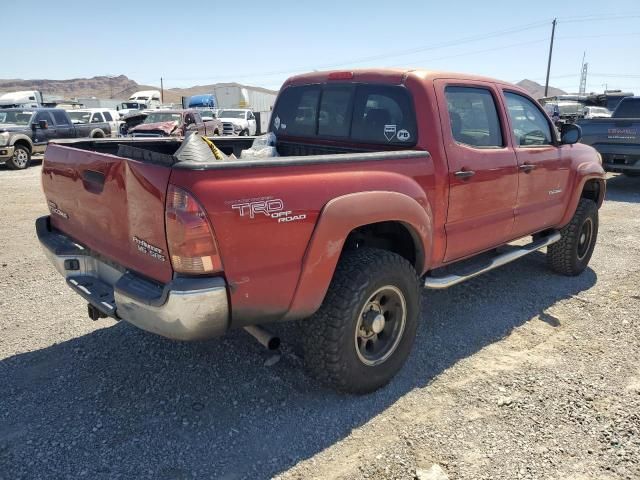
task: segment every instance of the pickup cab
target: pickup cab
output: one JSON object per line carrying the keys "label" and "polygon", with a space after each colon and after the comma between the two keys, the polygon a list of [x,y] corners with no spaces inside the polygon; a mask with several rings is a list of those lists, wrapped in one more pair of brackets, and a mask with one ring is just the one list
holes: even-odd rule
{"label": "pickup cab", "polygon": [[[120,118],[118,111],[104,108],[89,108],[85,109],[68,109],[67,112],[74,125],[80,125],[84,126],[89,125],[92,127],[89,136],[93,138],[101,138],[109,136],[114,137],[118,136],[123,122]],[[105,123],[109,127],[105,129]]]}
{"label": "pickup cab", "polygon": [[[523,89],[508,83],[477,76],[426,71],[382,70],[316,72],[287,79],[274,106],[270,128],[279,157],[217,160],[186,150],[198,137],[190,136],[183,143],[172,139],[66,141],[49,145],[45,157],[41,180],[51,214],[36,221],[36,230],[44,251],[71,288],[87,300],[90,318],[109,316],[172,339],[191,340],[220,336],[232,328],[244,328],[267,346],[276,343],[264,323],[300,320],[306,367],[317,379],[341,391],[366,393],[385,385],[402,366],[412,347],[420,315],[421,289],[445,289],[546,247],[549,268],[564,275],[579,275],[588,265],[598,234],[598,210],[605,195],[605,174],[596,150],[579,143],[579,128],[566,124],[559,139],[548,116]],[[226,155],[251,146],[251,138],[221,137],[214,142]]]}
{"label": "pickup cab", "polygon": [[103,137],[110,134],[110,126],[104,122],[81,125],[74,125],[67,112],[61,109],[45,108],[35,109],[0,109],[0,164],[5,163],[10,169],[26,169],[30,164],[32,154],[44,152],[49,140],[85,137]]}
{"label": "pickup cab", "polygon": [[595,148],[602,155],[604,170],[614,172],[619,172],[632,177],[640,176],[640,97],[625,97],[618,104],[610,118],[596,118],[579,120],[577,124],[582,130],[582,142]]}
{"label": "pickup cab", "polygon": [[197,110],[190,109],[188,110],[154,110],[147,112],[148,114],[142,123],[128,130],[128,135],[135,137],[183,137],[192,132],[196,132],[200,135],[209,136],[220,135],[219,122],[204,122]]}

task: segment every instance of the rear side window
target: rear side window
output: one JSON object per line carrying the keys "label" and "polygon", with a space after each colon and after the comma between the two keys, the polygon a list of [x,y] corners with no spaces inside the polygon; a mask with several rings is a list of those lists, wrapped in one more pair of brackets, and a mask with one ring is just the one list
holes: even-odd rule
{"label": "rear side window", "polygon": [[390,144],[405,146],[415,145],[417,137],[416,121],[411,97],[407,89],[401,86],[363,84],[330,84],[287,87],[281,94],[272,116],[271,130],[279,136],[295,136],[348,139],[361,143]]}
{"label": "rear side window", "polygon": [[104,122],[104,119],[101,113],[100,112],[96,112],[95,114],[94,112],[91,122],[94,123],[100,123]]}
{"label": "rear side window", "polygon": [[113,117],[111,116],[110,112],[106,111],[104,112],[103,112],[105,119],[109,122],[113,121]]}
{"label": "rear side window", "polygon": [[503,140],[497,110],[493,96],[489,90],[475,87],[462,87],[453,86],[445,88],[445,92],[450,121],[452,135],[456,142],[478,148],[494,148],[503,146]]}
{"label": "rear side window", "polygon": [[52,114],[56,124],[59,125],[70,125],[70,123],[67,117],[64,112],[58,110],[54,110],[51,112]]}

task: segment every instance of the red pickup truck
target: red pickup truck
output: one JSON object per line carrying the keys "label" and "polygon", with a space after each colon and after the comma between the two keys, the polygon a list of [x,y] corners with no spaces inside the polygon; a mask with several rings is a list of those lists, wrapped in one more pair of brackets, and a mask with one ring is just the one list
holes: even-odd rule
{"label": "red pickup truck", "polygon": [[185,110],[154,110],[148,111],[145,119],[139,124],[129,129],[127,134],[134,137],[155,137],[178,136],[185,136],[192,132],[208,136],[216,136],[222,134],[222,122],[217,119],[206,121],[203,120],[199,111],[192,109]]}
{"label": "red pickup truck", "polygon": [[[559,136],[539,105],[517,86],[492,79],[460,74],[385,69],[379,70],[316,72],[291,78],[283,86],[273,111],[270,130],[276,135],[279,157],[215,161],[176,155],[181,142],[169,139],[79,140],[49,144],[43,165],[42,183],[51,214],[36,221],[37,232],[46,254],[71,286],[88,301],[90,317],[109,316],[176,340],[202,339],[224,334],[228,329],[243,327],[264,341],[268,334],[261,324],[301,319],[306,365],[313,375],[338,390],[364,394],[386,384],[400,368],[411,350],[419,317],[421,287],[443,289],[545,247],[550,268],[564,275],[577,275],[587,267],[596,241],[599,209],[605,194],[605,176],[598,153],[579,142],[580,128],[566,124]],[[251,146],[250,138],[216,138],[215,143],[226,154]]]}

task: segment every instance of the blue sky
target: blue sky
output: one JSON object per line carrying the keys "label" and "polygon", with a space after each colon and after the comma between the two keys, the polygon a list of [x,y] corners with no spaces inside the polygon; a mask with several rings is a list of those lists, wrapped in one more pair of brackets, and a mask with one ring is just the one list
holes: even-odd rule
{"label": "blue sky", "polygon": [[293,74],[316,69],[380,66],[418,67],[476,73],[516,82],[526,77],[544,84],[552,18],[558,18],[550,85],[577,92],[583,51],[589,64],[588,91],[601,91],[606,86],[640,92],[640,62],[637,47],[640,41],[640,4],[639,0],[594,1],[464,1],[435,2],[423,0],[385,1],[240,1],[236,2],[170,1],[132,1],[108,0],[104,2],[69,0],[57,1],[5,0],[3,7],[3,63],[0,78],[65,78],[123,74],[141,83],[157,85],[164,76],[165,88],[233,81],[277,89],[285,78]]}

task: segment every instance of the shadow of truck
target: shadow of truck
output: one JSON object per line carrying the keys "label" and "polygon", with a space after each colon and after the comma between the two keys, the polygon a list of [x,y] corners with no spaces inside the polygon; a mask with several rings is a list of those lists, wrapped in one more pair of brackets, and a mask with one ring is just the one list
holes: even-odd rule
{"label": "shadow of truck", "polygon": [[175,343],[139,330],[123,322],[47,348],[10,357],[0,362],[0,478],[58,478],[85,475],[89,478],[267,478],[284,471],[341,440],[411,390],[427,386],[433,378],[456,363],[509,334],[515,328],[537,316],[554,327],[560,322],[544,312],[547,308],[594,285],[597,275],[590,269],[574,279],[555,275],[546,270],[544,255],[536,252],[526,259],[445,291],[429,291],[423,295],[423,315],[413,352],[404,368],[386,388],[365,397],[343,396],[322,388],[305,375],[296,356],[289,354],[271,368],[263,365],[269,354],[241,330],[219,340],[196,343]]}

